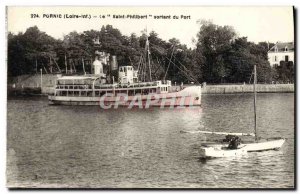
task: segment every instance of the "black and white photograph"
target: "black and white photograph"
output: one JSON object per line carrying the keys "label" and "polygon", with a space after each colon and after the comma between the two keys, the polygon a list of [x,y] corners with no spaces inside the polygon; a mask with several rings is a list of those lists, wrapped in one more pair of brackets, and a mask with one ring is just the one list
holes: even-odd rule
{"label": "black and white photograph", "polygon": [[296,189],[295,161],[296,157],[295,90],[296,74],[295,53],[295,8],[291,6],[63,6],[11,6],[6,6],[6,69],[7,73],[6,132],[6,188],[11,189],[215,189]]}

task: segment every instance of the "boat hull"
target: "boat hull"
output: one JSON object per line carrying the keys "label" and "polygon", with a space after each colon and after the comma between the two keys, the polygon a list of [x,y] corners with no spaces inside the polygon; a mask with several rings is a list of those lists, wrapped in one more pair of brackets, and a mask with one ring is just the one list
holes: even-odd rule
{"label": "boat hull", "polygon": [[200,158],[216,158],[231,157],[243,155],[247,154],[247,149],[246,151],[245,146],[241,146],[240,148],[236,149],[227,149],[227,146],[223,146],[224,145],[220,146],[215,146],[203,148],[201,148],[199,152],[200,156]]}
{"label": "boat hull", "polygon": [[258,152],[270,150],[277,150],[281,148],[285,141],[285,139],[276,139],[276,140],[260,142],[251,143],[247,144],[241,144],[238,149],[226,149],[227,146],[224,146],[224,144],[219,144],[205,147],[201,147],[199,153],[201,158],[213,158],[230,157],[247,154],[249,152]]}
{"label": "boat hull", "polygon": [[255,152],[271,150],[277,150],[281,148],[285,141],[285,139],[276,139],[278,140],[267,141],[259,142],[255,143],[245,144],[247,147],[247,151],[250,152]]}
{"label": "boat hull", "polygon": [[162,94],[150,94],[146,95],[126,96],[106,96],[98,97],[76,96],[48,96],[49,104],[56,105],[97,105],[103,108],[131,107],[149,108],[150,107],[172,107],[185,106],[183,107],[190,106],[201,106],[201,86],[192,86],[184,89],[178,92]]}

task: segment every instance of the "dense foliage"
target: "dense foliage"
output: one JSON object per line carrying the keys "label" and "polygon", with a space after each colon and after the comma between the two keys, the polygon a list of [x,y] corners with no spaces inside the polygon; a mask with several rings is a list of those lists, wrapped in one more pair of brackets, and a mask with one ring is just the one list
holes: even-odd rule
{"label": "dense foliage", "polygon": [[[198,83],[204,82],[213,83],[238,83],[249,82],[252,73],[253,65],[257,64],[258,82],[269,83],[273,81],[292,82],[294,74],[293,64],[287,63],[283,63],[277,68],[271,68],[267,59],[268,45],[265,41],[257,44],[248,41],[246,37],[238,37],[234,29],[229,26],[219,26],[207,21],[200,21],[200,29],[197,35],[196,46],[195,50],[188,47],[175,38],[166,41],[161,39],[157,33],[153,31],[148,35],[150,45],[151,59],[150,57],[152,79],[169,79],[174,82],[181,83],[193,82]],[[122,35],[120,31],[110,25],[106,25],[99,30],[91,30],[80,33],[75,31],[68,34],[61,40],[53,38],[45,33],[40,31],[36,26],[28,28],[25,33],[20,33],[16,35],[8,33],[8,76],[13,76],[38,73],[40,69],[45,73],[55,73],[60,72],[64,73],[68,69],[76,69],[77,73],[91,72],[91,65],[94,59],[94,55],[95,47],[94,43],[95,39],[99,39],[100,44],[98,49],[117,56],[118,65],[132,65],[137,69],[139,64],[147,59],[145,47],[147,37],[145,31],[139,36],[133,33],[129,36]]]}

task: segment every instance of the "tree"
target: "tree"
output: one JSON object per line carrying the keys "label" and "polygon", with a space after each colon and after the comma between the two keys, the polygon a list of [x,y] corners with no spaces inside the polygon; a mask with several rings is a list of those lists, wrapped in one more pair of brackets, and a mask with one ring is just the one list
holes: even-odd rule
{"label": "tree", "polygon": [[38,72],[36,71],[41,68],[51,70],[59,70],[55,63],[57,59],[57,56],[54,50],[58,47],[59,42],[44,32],[42,32],[35,26],[27,29],[24,34],[20,33],[18,35],[14,35],[10,33],[8,37],[8,75],[11,76]]}
{"label": "tree", "polygon": [[205,81],[213,83],[223,83],[221,82],[234,83],[249,82],[252,74],[253,66],[257,65],[258,82],[268,83],[272,81],[272,70],[268,62],[268,43],[264,42],[257,44],[252,42],[248,42],[247,37],[237,37],[237,36],[233,28],[228,26],[219,26],[207,21],[200,21],[201,27],[197,36],[198,40],[196,49],[198,57],[201,60],[197,63],[200,65],[202,75],[202,81]]}
{"label": "tree", "polygon": [[204,81],[215,83],[221,82],[228,73],[228,69],[227,68],[228,64],[226,64],[226,58],[231,48],[231,43],[234,39],[236,37],[236,33],[232,27],[228,26],[219,26],[207,21],[203,20],[199,22],[201,25],[199,33],[197,34],[198,40],[196,49],[198,54],[202,59],[203,55],[203,63],[201,64],[201,68],[203,75]]}
{"label": "tree", "polygon": [[[255,43],[247,41],[247,37],[237,37],[235,30],[229,26],[220,26],[208,21],[199,21],[200,26],[195,49],[189,49],[176,38],[172,38],[167,41],[160,38],[158,34],[154,31],[149,32],[149,36],[144,32],[139,36],[133,33],[129,36],[125,36],[117,29],[110,25],[103,26],[98,30],[90,30],[79,33],[75,31],[64,36],[63,40],[58,40],[53,38],[40,30],[35,26],[28,28],[25,33],[20,33],[16,35],[8,33],[8,75],[13,76],[25,74],[36,73],[41,67],[43,71],[52,72],[56,72],[60,69],[65,69],[66,61],[68,66],[76,67],[78,73],[83,72],[83,61],[85,64],[85,71],[90,72],[96,49],[117,56],[118,66],[129,65],[133,65],[136,70],[141,63],[146,63],[148,59],[147,52],[145,48],[147,37],[149,41],[151,68],[151,75],[153,79],[168,79],[174,82],[180,83],[195,82],[224,83],[236,83],[249,82],[255,64],[257,67],[258,82],[264,83],[268,83],[272,81],[289,82],[294,82],[294,65],[290,63],[282,62],[278,68],[271,68],[268,59],[268,50],[275,44],[264,42]],[[95,44],[95,40],[99,40],[99,44]],[[148,70],[148,64],[143,68]]]}
{"label": "tree", "polygon": [[282,83],[293,83],[294,81],[294,65],[292,61],[287,62],[285,61],[280,61],[280,65],[276,67],[275,68],[276,76],[276,80]]}

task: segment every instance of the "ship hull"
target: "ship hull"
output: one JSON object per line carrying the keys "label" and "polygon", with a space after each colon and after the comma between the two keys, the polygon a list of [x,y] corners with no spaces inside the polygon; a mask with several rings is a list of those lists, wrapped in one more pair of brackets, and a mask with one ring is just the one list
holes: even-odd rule
{"label": "ship hull", "polygon": [[49,104],[54,105],[74,105],[95,106],[99,106],[105,109],[111,108],[126,107],[130,108],[133,107],[145,108],[154,107],[177,107],[184,106],[182,107],[193,106],[201,106],[201,86],[190,86],[178,92],[169,93],[161,94],[149,94],[145,95],[125,96],[127,95],[113,96],[90,97],[84,96],[48,96]]}

